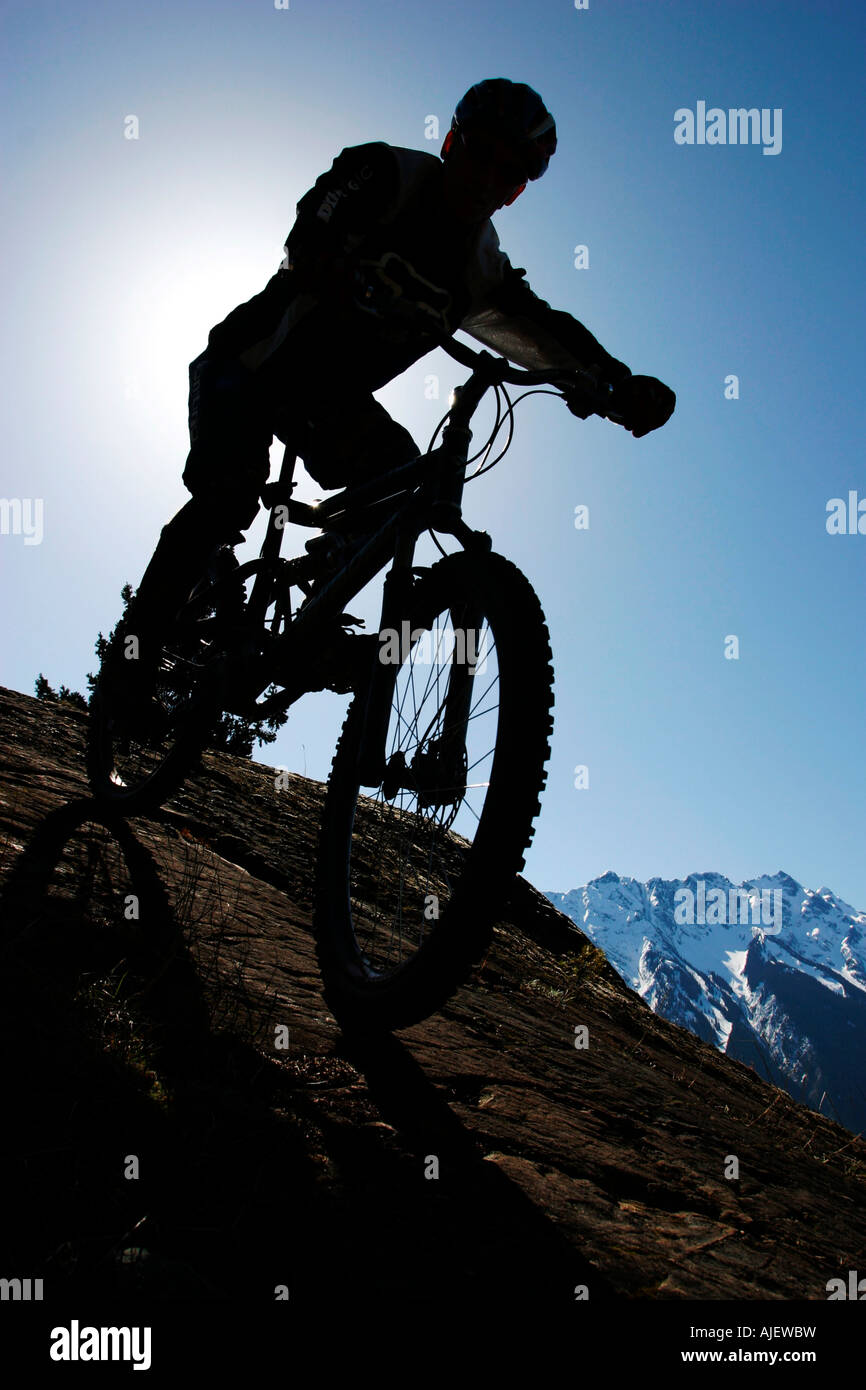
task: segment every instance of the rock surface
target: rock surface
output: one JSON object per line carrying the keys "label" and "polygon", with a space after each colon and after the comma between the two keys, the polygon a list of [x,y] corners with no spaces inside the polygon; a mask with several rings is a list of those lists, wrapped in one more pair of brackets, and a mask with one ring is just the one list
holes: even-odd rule
{"label": "rock surface", "polygon": [[[866,1145],[686,1031],[657,1017],[543,896],[520,879],[484,964],[443,1012],[377,1046],[348,1045],[323,1003],[311,932],[311,882],[323,787],[298,775],[280,792],[268,767],[215,754],[160,814],[106,826],[88,795],[84,769],[85,714],[0,688],[3,752],[0,816],[4,1096],[10,1137],[3,1162],[4,1191],[17,1194],[4,1219],[5,1267],[43,1280],[48,1294],[142,1292],[165,1299],[272,1299],[279,1284],[299,1303],[353,1294],[429,1307],[494,1305],[507,1297],[573,1307],[575,1286],[586,1285],[591,1298],[827,1300],[827,1280],[866,1267]],[[288,1050],[274,1047],[279,1024],[289,1029]],[[588,1048],[574,1047],[579,1026],[588,1028]],[[740,1177],[726,1178],[733,1155]]]}

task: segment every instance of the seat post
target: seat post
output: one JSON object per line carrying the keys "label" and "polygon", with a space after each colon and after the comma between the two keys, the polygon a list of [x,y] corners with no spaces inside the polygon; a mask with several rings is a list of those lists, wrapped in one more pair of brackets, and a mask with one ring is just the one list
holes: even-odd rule
{"label": "seat post", "polygon": [[293,444],[290,442],[286,444],[278,480],[280,484],[288,485],[292,482],[294,467],[297,460],[297,455],[296,450]]}

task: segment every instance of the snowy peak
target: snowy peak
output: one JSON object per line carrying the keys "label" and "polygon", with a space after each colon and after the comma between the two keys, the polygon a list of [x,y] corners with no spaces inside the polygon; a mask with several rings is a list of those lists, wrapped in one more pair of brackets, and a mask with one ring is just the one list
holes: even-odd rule
{"label": "snowy peak", "polygon": [[738,884],[715,872],[692,874],[682,880],[651,879],[646,883],[608,871],[582,888],[546,895],[600,947],[627,983],[659,1014],[688,1028],[807,1103],[854,1129],[866,1130],[866,1094],[860,1080],[858,1059],[866,1053],[866,917],[824,887],[810,891],[783,870]]}

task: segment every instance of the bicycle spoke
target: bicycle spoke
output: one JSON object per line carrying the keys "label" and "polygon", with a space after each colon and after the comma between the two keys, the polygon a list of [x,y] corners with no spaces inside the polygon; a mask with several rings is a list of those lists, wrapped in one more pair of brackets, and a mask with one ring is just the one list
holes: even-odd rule
{"label": "bicycle spoke", "polygon": [[497,743],[498,705],[489,698],[499,679],[495,646],[488,626],[484,626],[478,649],[494,667],[488,679],[473,686],[459,751],[453,747],[453,728],[446,739],[447,695],[463,637],[458,635],[451,611],[445,610],[402,657],[395,679],[386,748],[386,766],[395,765],[400,782],[388,799],[381,784],[368,804],[358,808],[354,839],[359,842],[350,869],[350,901],[358,952],[372,976],[383,977],[401,968],[421,947],[451,900],[462,862],[481,819],[484,799],[490,788],[489,780],[470,781],[470,773],[489,761]]}

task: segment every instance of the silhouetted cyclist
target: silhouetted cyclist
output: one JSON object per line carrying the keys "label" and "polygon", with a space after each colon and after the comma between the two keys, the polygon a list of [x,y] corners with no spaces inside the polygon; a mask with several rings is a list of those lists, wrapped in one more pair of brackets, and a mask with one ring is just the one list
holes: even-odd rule
{"label": "silhouetted cyclist", "polygon": [[[258,511],[260,490],[268,479],[271,438],[290,442],[312,476],[325,490],[345,486],[417,456],[421,451],[409,433],[374,398],[372,394],[432,349],[438,332],[461,330],[524,368],[571,366],[595,372],[611,386],[611,409],[637,438],[664,424],[674,410],[675,394],[654,377],[633,376],[624,364],[610,356],[582,324],[538,298],[501,250],[490,216],[542,176],[557,145],[555,123],[536,91],[500,77],[474,85],[459,102],[439,156],[377,142],[346,148],[299,203],[284,262],[263,290],[210,330],[207,349],[190,364],[189,428],[191,446],[182,478],[193,497],[164,529],[129,611],[126,630],[139,636],[141,661],[119,663],[143,674],[160,650],[160,632],[201,572],[215,544],[240,541]],[[431,330],[368,312],[359,284],[393,290],[397,284],[429,315]]]}

